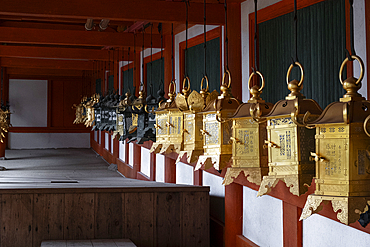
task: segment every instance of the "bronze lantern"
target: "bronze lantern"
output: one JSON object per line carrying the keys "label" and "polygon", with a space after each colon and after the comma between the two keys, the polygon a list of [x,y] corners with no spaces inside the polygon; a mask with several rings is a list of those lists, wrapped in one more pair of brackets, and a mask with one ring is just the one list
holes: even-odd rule
{"label": "bronze lantern", "polygon": [[[360,79],[350,77],[343,82],[342,77],[342,71],[345,65],[349,61],[346,57],[340,68],[340,80],[347,93],[339,101],[329,104],[317,120],[309,123],[308,127],[316,128],[316,153],[312,151],[312,157],[316,162],[316,189],[314,194],[308,196],[306,203],[301,216],[301,220],[306,218],[322,209],[320,203],[330,201],[335,212],[339,211],[337,217],[341,222],[347,225],[354,222],[359,219],[361,214],[368,210],[368,204],[370,204],[370,139],[368,122],[370,118],[370,102],[363,97],[357,92],[361,87],[361,83],[364,73],[362,60],[356,56],[350,56],[359,62],[361,69]],[[365,227],[368,222],[359,222]]]}
{"label": "bronze lantern", "polygon": [[[264,118],[271,110],[274,104],[270,103],[267,103],[259,97],[265,84],[264,78],[260,72],[256,71],[251,74],[248,82],[250,93],[252,96],[247,102],[240,105],[236,111],[234,116],[231,118],[233,122],[232,127],[232,135],[231,139],[232,143],[232,165],[227,170],[223,183],[225,185],[231,184],[235,178],[237,178],[240,173],[243,172],[248,181],[260,185],[263,177],[268,174],[268,161],[267,150],[263,148],[264,142],[267,136],[266,121]],[[251,80],[254,75],[259,75],[261,78],[261,87],[255,85],[251,88]]]}
{"label": "bronze lantern", "polygon": [[[263,177],[257,196],[261,196],[268,193],[272,187],[275,187],[279,180],[283,181],[290,190],[291,193],[298,196],[304,194],[307,190],[305,184],[310,185],[315,173],[315,163],[310,158],[310,153],[315,150],[315,130],[307,129],[303,118],[306,113],[306,120],[314,120],[321,114],[322,110],[315,100],[305,98],[305,97],[300,91],[303,87],[304,73],[302,65],[298,62],[290,65],[287,74],[287,79],[288,88],[291,92],[285,99],[277,102],[271,111],[266,117],[267,121],[267,139],[264,147],[268,149],[268,161],[269,171],[268,175]],[[301,81],[296,80],[289,81],[290,73],[294,66],[299,66],[301,73]],[[308,117],[308,111],[312,114]]]}
{"label": "bronze lantern", "polygon": [[100,96],[99,94],[93,94],[90,99],[84,106],[86,110],[86,115],[85,126],[88,127],[92,127],[93,123],[94,123],[95,117],[94,105],[99,102]]}
{"label": "bronze lantern", "polygon": [[[228,70],[224,73],[221,88],[221,95],[216,99],[210,102],[202,112],[203,116],[203,128],[200,130],[203,136],[203,142],[204,154],[199,156],[195,169],[197,170],[204,166],[204,170],[213,166],[217,170],[222,170],[230,159],[232,155],[232,145],[230,142],[232,133],[231,132],[232,122],[228,119],[231,118],[241,102],[233,97],[231,94],[231,76]],[[225,82],[225,78],[227,74],[229,79],[228,85]]]}
{"label": "bronze lantern", "polygon": [[[159,103],[159,108],[155,111],[156,115],[156,122],[155,126],[156,130],[156,142],[151,146],[150,152],[159,153],[169,153],[173,151],[178,152],[182,149],[182,114],[177,107],[175,100],[176,93],[176,85],[174,81],[170,81],[168,97],[170,98],[165,102]],[[170,89],[173,88],[173,90]]]}
{"label": "bronze lantern", "polygon": [[[176,100],[177,105],[183,112],[184,117],[183,118],[184,125],[183,132],[183,150],[179,154],[176,163],[178,163],[184,155],[187,155],[187,162],[192,163],[198,160],[199,155],[203,154],[203,135],[200,133],[203,126],[202,120],[203,116],[201,112],[208,103],[217,98],[218,93],[215,89],[212,93],[209,93],[209,87],[208,80],[207,76],[204,76],[201,81],[201,89],[200,93],[194,90],[189,94],[190,88],[190,82],[188,78],[185,78],[183,85],[185,86],[185,80],[188,79],[188,87],[184,87],[183,91],[183,95],[179,94],[177,95]],[[204,81],[206,81],[207,85],[204,89],[203,86]]]}

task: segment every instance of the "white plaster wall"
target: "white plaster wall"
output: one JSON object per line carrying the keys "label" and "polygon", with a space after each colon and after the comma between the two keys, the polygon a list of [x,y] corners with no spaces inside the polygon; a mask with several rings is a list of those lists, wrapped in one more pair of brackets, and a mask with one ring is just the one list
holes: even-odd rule
{"label": "white plaster wall", "polygon": [[314,214],[308,218],[303,221],[303,247],[330,246],[343,247],[352,246],[370,246],[370,234],[364,232],[327,218],[317,214]]}
{"label": "white plaster wall", "polygon": [[108,133],[104,133],[105,135],[105,146],[104,146],[106,150],[110,151],[109,150],[109,140],[110,142],[109,134]]}
{"label": "white plaster wall", "polygon": [[[365,0],[356,0],[353,4],[354,26],[354,43],[356,54],[361,57],[365,65],[365,71],[363,80],[362,87],[358,92],[363,96],[367,98],[368,97],[367,92],[367,75],[366,66],[367,62],[366,55],[366,36],[365,13]],[[360,74],[360,68],[356,61],[354,64],[354,75],[357,79]]]}
{"label": "white plaster wall", "polygon": [[[179,44],[184,41],[186,40],[186,31],[183,31],[176,35],[175,34],[174,49],[175,55],[174,53],[175,67],[175,76],[176,88],[177,92],[181,91],[179,86],[180,84],[180,80],[182,80],[183,75],[180,75],[180,71],[179,50]],[[202,25],[195,25],[188,29],[188,40],[199,35],[204,33],[204,26]],[[207,25],[206,27],[206,31],[209,31],[220,26],[215,25]],[[222,62],[223,60],[223,56],[224,52],[223,51],[221,55],[222,57]],[[222,39],[222,44],[223,42],[223,37]],[[223,68],[223,63],[222,66]]]}
{"label": "white plaster wall", "polygon": [[126,150],[125,147],[125,141],[119,141],[119,159],[120,159],[125,162],[126,162],[125,157]]}
{"label": "white plaster wall", "polygon": [[[256,244],[260,246],[280,247],[283,246],[283,222],[282,201],[267,195],[257,198],[257,191],[251,189],[247,187],[243,187],[243,235]],[[326,246],[324,245],[316,245],[319,246]]]}
{"label": "white plaster wall", "polygon": [[32,149],[55,148],[90,148],[90,133],[9,133],[9,138],[8,143],[10,149]]}
{"label": "white plaster wall", "polygon": [[143,148],[141,148],[141,172],[147,176],[148,177],[150,177],[150,154],[149,149]]}
{"label": "white plaster wall", "polygon": [[165,157],[163,155],[157,154],[156,155],[156,181],[159,182],[164,182],[165,172],[165,167],[164,165],[165,161]]}
{"label": "white plaster wall", "polygon": [[133,143],[129,143],[129,165],[133,166],[134,162],[133,164],[134,154],[134,145]]}
{"label": "white plaster wall", "polygon": [[14,127],[47,127],[47,80],[27,80],[9,79],[9,98],[11,115],[10,122]]}
{"label": "white plaster wall", "polygon": [[111,135],[110,140],[111,138],[111,149],[110,151],[113,155],[113,147],[114,139]]}
{"label": "white plaster wall", "polygon": [[182,162],[180,162],[176,164],[176,184],[181,184],[192,185],[194,184],[193,179],[194,181],[194,174],[193,170],[194,170],[193,166],[191,166]]}
{"label": "white plaster wall", "polygon": [[225,188],[223,184],[222,186],[223,178],[205,171],[203,171],[203,186],[210,186],[210,213],[211,217],[223,222],[225,221],[225,206],[224,202],[225,194]]}
{"label": "white plaster wall", "polygon": [[[249,92],[247,83],[250,75],[249,74],[250,65],[249,64],[249,14],[254,12],[254,0],[248,0],[241,3],[241,28],[242,36],[241,34],[242,40],[242,80],[243,84],[242,91],[242,101],[245,102],[249,99]],[[258,10],[262,9],[266,7],[281,1],[282,0],[265,0],[263,1],[258,1]]]}

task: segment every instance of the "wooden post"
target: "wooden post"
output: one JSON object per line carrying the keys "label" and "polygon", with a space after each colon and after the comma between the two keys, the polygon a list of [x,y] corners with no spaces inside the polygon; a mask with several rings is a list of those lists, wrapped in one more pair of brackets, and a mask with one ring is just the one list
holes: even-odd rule
{"label": "wooden post", "polygon": [[243,186],[235,183],[225,186],[225,247],[232,247],[236,246],[236,240],[237,236],[242,234],[243,210]]}
{"label": "wooden post", "polygon": [[165,157],[165,179],[164,177],[165,183],[176,183],[176,167],[175,160],[171,158],[167,157]]}
{"label": "wooden post", "polygon": [[135,176],[136,179],[137,177],[137,173],[141,171],[141,148],[138,144],[134,143],[133,146],[133,156],[134,154],[133,161],[133,168]]}
{"label": "wooden post", "polygon": [[289,247],[298,246],[296,247],[302,246],[303,236],[302,225],[302,221],[299,221],[300,216],[302,212],[302,209],[296,206],[283,201],[283,240],[284,246]]}
{"label": "wooden post", "polygon": [[151,181],[155,181],[156,179],[156,154],[154,153],[150,153],[150,179]]}
{"label": "wooden post", "polygon": [[241,42],[241,10],[240,3],[236,3],[232,2],[233,3],[228,3],[227,10],[227,20],[228,24],[227,28],[228,34],[228,60],[229,68],[232,78],[231,90],[234,97],[240,100],[242,99],[242,68],[241,63],[242,59]]}

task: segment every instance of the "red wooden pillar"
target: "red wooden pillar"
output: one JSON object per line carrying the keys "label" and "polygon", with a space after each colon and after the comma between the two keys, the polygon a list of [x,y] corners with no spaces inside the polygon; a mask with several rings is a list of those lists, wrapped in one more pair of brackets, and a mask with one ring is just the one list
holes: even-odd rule
{"label": "red wooden pillar", "polygon": [[300,216],[302,212],[302,209],[296,206],[283,201],[283,242],[285,247],[291,247],[295,246],[299,247],[302,246],[302,239],[303,235],[302,228],[302,221],[299,221]]}
{"label": "red wooden pillar", "polygon": [[133,161],[133,165],[134,175],[136,179],[137,177],[137,173],[140,172],[141,168],[141,147],[135,143],[133,145],[133,156],[134,154]]}
{"label": "red wooden pillar", "polygon": [[237,236],[242,234],[243,210],[243,186],[235,183],[226,186],[225,189],[225,247],[232,247],[236,246],[236,240]]}
{"label": "red wooden pillar", "polygon": [[165,157],[165,174],[164,181],[167,183],[176,183],[176,167],[175,160],[171,158],[167,157]]}
{"label": "red wooden pillar", "polygon": [[152,181],[156,181],[156,154],[154,153],[150,153],[150,180]]}
{"label": "red wooden pillar", "polygon": [[231,88],[232,94],[236,98],[242,100],[242,67],[241,62],[242,62],[241,39],[241,10],[240,3],[236,3],[232,2],[233,3],[228,3],[227,9],[228,39],[228,53],[229,51],[228,59],[229,69],[231,74],[232,80]]}
{"label": "red wooden pillar", "polygon": [[[9,78],[7,74],[7,70],[5,67],[1,67],[2,71],[3,81],[3,88],[2,97],[4,104],[9,100]],[[8,142],[8,133],[4,133],[5,137],[3,139],[3,143],[0,142],[0,158],[5,158],[5,150],[8,145],[7,140]]]}
{"label": "red wooden pillar", "polygon": [[202,180],[203,178],[203,171],[200,169],[196,171],[194,171],[194,178],[193,185],[200,186],[204,185],[203,184]]}

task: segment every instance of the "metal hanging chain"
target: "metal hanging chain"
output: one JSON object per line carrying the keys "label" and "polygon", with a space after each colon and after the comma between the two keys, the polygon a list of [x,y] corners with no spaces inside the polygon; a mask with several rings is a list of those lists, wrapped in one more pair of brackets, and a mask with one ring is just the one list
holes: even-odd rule
{"label": "metal hanging chain", "polygon": [[206,0],[204,0],[204,76],[207,76],[207,66],[206,61],[207,55],[206,57],[207,53],[206,34]]}
{"label": "metal hanging chain", "polygon": [[297,0],[294,0],[294,55],[293,64],[295,64],[295,62],[298,62],[298,47],[297,28],[297,24],[298,20],[297,15]]}
{"label": "metal hanging chain", "polygon": [[151,57],[150,72],[150,87],[151,91],[150,94],[152,94],[152,72],[153,56],[153,48],[152,39],[153,23],[151,25],[151,37],[150,35],[151,43]]}
{"label": "metal hanging chain", "polygon": [[184,73],[185,73],[184,77],[187,77],[188,75],[187,67],[188,53],[188,9],[189,1],[187,0],[185,0],[186,8],[186,41],[185,56],[185,60]]}
{"label": "metal hanging chain", "polygon": [[355,49],[354,46],[354,31],[353,14],[353,0],[349,0],[350,8],[350,41],[351,51],[351,55],[347,49],[345,49],[346,55],[349,61],[354,61],[354,60],[351,56],[352,55],[356,55]]}
{"label": "metal hanging chain", "polygon": [[225,0],[224,2],[225,18],[225,71],[229,70],[228,63],[228,40],[227,23],[227,1]]}
{"label": "metal hanging chain", "polygon": [[254,70],[257,71],[258,71],[257,53],[257,0],[254,0],[255,6],[255,25],[254,30],[255,28],[254,33],[254,60],[255,66]]}
{"label": "metal hanging chain", "polygon": [[140,83],[139,92],[141,88],[141,85],[143,85],[144,79],[144,39],[145,27],[143,24],[143,29],[142,33],[143,37],[142,52],[142,82]]}
{"label": "metal hanging chain", "polygon": [[104,70],[103,74],[104,78],[104,93],[107,93],[107,83],[106,78],[107,80],[106,75],[106,69],[107,65],[106,67],[107,64],[105,60],[104,65]]}
{"label": "metal hanging chain", "polygon": [[172,74],[172,80],[170,81],[174,81],[175,80],[174,75],[174,37],[173,28],[173,24],[172,22],[171,33],[172,47],[171,58],[172,72],[171,70]]}
{"label": "metal hanging chain", "polygon": [[130,74],[129,70],[130,68],[129,64],[130,60],[130,46],[128,49],[128,57],[127,64],[128,62],[127,67],[128,65],[127,74],[128,72],[127,79],[127,85],[129,85],[130,78]]}
{"label": "metal hanging chain", "polygon": [[160,84],[161,86],[163,81],[162,78],[163,62],[163,36],[162,27],[162,23],[159,23],[158,27],[161,37],[161,59],[160,74],[160,78],[161,82]]}
{"label": "metal hanging chain", "polygon": [[116,90],[119,90],[119,67],[120,69],[119,62],[119,53],[120,49],[118,48],[117,54],[118,52],[117,57],[117,67],[118,65],[117,72],[117,79],[116,79],[118,83],[118,89]]}
{"label": "metal hanging chain", "polygon": [[[124,95],[124,91],[122,90],[124,90],[123,85],[124,87],[124,77],[125,79],[124,75],[124,71],[122,72],[121,87],[121,95]],[[125,51],[123,47],[122,54],[122,70],[124,66],[124,53]]]}

